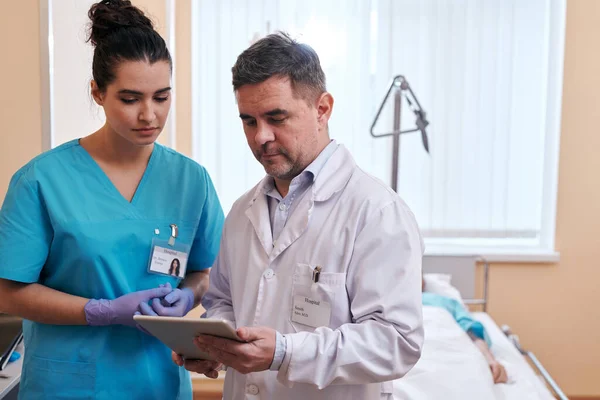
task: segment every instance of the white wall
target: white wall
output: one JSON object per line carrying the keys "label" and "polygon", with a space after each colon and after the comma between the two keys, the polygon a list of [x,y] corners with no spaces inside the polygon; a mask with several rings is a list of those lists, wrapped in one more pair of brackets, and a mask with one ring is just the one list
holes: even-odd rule
{"label": "white wall", "polygon": [[93,48],[91,43],[86,43],[88,18],[87,13],[94,0],[61,0],[59,1],[50,1],[50,8],[52,35],[50,40],[52,65],[53,69],[51,73],[52,79],[51,99],[52,103],[52,147],[56,146],[73,139],[83,137],[95,131],[104,124],[104,112],[93,100],[90,95],[91,68],[93,55]]}

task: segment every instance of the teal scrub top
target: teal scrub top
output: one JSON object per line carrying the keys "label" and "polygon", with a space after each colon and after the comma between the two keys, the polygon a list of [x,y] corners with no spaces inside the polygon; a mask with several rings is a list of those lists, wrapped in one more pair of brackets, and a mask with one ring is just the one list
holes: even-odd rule
{"label": "teal scrub top", "polygon": [[426,306],[432,306],[442,308],[449,312],[460,327],[466,332],[470,332],[487,343],[488,347],[491,347],[492,343],[490,338],[482,323],[474,319],[461,303],[454,299],[437,294],[424,292],[422,295],[422,304]]}
{"label": "teal scrub top", "polygon": [[[179,229],[177,243],[191,245],[186,273],[210,268],[218,252],[224,216],[213,185],[206,170],[195,162],[172,150],[156,143],[145,172],[130,203],[123,197],[87,151],[74,140],[36,157],[13,176],[0,213],[0,278],[27,283],[38,283],[56,290],[85,298],[112,299],[131,292],[153,288],[168,282],[175,288],[179,282],[175,277],[147,273],[153,238],[168,240],[171,233],[170,224],[176,224]],[[104,327],[48,325],[24,320],[25,355],[20,385],[20,397],[24,399],[54,398],[83,399],[192,399],[191,381],[188,372],[172,363],[170,350],[156,339],[135,328],[117,325]]]}

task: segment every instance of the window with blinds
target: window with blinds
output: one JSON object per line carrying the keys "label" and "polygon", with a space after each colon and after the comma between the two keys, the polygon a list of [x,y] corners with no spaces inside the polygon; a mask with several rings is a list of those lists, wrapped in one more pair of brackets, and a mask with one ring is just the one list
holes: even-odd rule
{"label": "window with blinds", "polygon": [[[562,78],[565,1],[543,0],[449,0],[344,0],[330,1],[310,0],[219,1],[205,0],[193,3],[193,108],[194,156],[212,175],[226,213],[236,198],[262,178],[264,172],[247,147],[232,91],[230,70],[238,54],[258,38],[277,30],[284,30],[316,49],[327,77],[327,87],[336,100],[330,126],[330,136],[347,146],[361,167],[389,184],[391,177],[392,138],[373,139],[368,130],[393,76],[404,74],[427,114],[430,155],[424,151],[419,134],[403,135],[400,140],[398,192],[415,212],[430,252],[465,253],[553,253]],[[386,103],[375,131],[391,131],[394,106]],[[414,127],[414,115],[404,103],[402,110],[402,130]]]}

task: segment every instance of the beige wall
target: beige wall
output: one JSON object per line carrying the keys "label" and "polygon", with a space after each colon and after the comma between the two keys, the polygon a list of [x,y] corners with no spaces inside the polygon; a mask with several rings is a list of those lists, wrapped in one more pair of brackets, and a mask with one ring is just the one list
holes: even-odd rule
{"label": "beige wall", "polygon": [[176,28],[176,53],[175,57],[176,65],[176,83],[177,133],[176,146],[177,144],[177,150],[189,156],[192,156],[192,124],[191,117],[192,113],[191,96],[191,23],[191,0],[178,0],[177,3],[175,19]]}
{"label": "beige wall", "polygon": [[[560,158],[556,248],[561,252],[561,262],[553,265],[533,265],[501,264],[492,265],[489,312],[499,324],[507,323],[519,334],[524,345],[535,352],[569,395],[600,395],[600,342],[597,338],[600,331],[600,265],[600,236],[597,232],[600,220],[600,188],[595,177],[600,169],[600,158],[595,154],[600,147],[600,99],[598,94],[600,87],[600,0],[568,0],[561,149]],[[0,48],[12,57],[4,57],[0,67],[1,87],[8,89],[0,99],[0,115],[3,129],[0,138],[0,196],[4,195],[8,181],[13,172],[41,150],[41,117],[40,106],[38,0],[22,0],[6,4],[0,17]],[[189,155],[191,151],[190,93],[190,0],[178,0],[177,5],[176,95],[177,99],[177,148]],[[164,17],[164,0],[138,0],[156,17]]]}
{"label": "beige wall", "polygon": [[600,157],[596,154],[600,148],[600,95],[600,2],[593,0],[568,0],[567,11],[562,122],[557,213],[556,246],[561,255],[560,263],[553,265],[494,265],[491,271],[490,313],[498,323],[508,323],[520,336],[525,345],[533,351],[568,394],[600,396],[600,294],[599,286],[600,276],[600,189],[597,176],[600,171]]}
{"label": "beige wall", "polygon": [[42,148],[41,124],[40,63],[39,30],[39,9],[38,0],[21,0],[23,1],[4,3],[0,15],[0,48],[2,52],[2,60],[0,64],[0,84],[3,94],[0,98],[0,197],[3,199],[11,176],[22,165],[40,152]]}

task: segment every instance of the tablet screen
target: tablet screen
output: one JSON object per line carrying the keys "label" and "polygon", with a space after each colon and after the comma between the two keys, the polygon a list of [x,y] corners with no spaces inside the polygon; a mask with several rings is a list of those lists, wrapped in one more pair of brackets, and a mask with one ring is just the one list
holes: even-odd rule
{"label": "tablet screen", "polygon": [[22,319],[18,317],[5,314],[0,314],[0,369],[2,369],[7,362],[15,346],[15,340],[20,336],[22,329]]}

